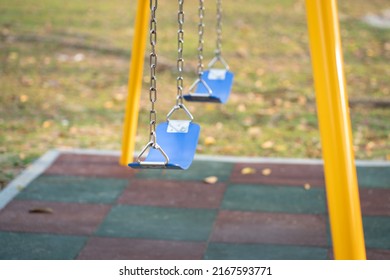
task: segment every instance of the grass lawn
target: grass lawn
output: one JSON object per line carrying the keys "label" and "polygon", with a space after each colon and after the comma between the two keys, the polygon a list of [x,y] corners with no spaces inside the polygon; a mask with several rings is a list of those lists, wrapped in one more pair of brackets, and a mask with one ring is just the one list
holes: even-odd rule
{"label": "grass lawn", "polygon": [[[127,83],[136,1],[114,0],[77,1],[43,0],[36,1],[0,0],[0,156],[0,185],[3,186],[34,159],[49,149],[59,147],[110,149],[119,150],[127,88]],[[239,5],[236,1],[224,1],[223,53],[236,77],[232,95],[227,105],[190,103],[188,107],[202,127],[198,154],[209,154],[276,157],[321,158],[321,148],[317,122],[305,12],[304,0],[248,0]],[[341,25],[356,156],[360,159],[390,159],[390,29],[380,29],[369,26],[361,20],[366,13],[377,13],[390,7],[388,0],[340,0],[339,4]],[[158,52],[160,65],[158,75],[158,117],[161,122],[175,102],[176,86],[176,1],[160,0],[158,8]],[[197,1],[186,1],[185,45],[186,87],[195,79],[197,36]],[[148,69],[145,69],[139,127],[136,148],[140,149],[146,143],[148,135]],[[205,61],[212,59],[215,43],[215,1],[206,1]]]}

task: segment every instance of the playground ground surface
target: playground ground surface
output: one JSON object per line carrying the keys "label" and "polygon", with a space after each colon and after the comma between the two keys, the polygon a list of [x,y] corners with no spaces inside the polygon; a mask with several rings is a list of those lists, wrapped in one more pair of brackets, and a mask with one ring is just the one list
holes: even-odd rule
{"label": "playground ground surface", "polygon": [[[119,153],[87,150],[62,151],[52,150],[41,157],[8,185],[0,194],[0,259],[239,259],[333,259],[328,219],[322,162],[318,160],[296,160],[265,158],[197,157],[188,171],[149,170],[137,171],[117,165]],[[359,161],[357,167],[368,259],[390,259],[390,164],[385,162]],[[205,177],[216,176],[219,182],[205,183]]]}
{"label": "playground ground surface", "polygon": [[[27,1],[19,0],[0,0],[0,105],[0,138],[0,190],[44,152],[54,148],[86,148],[112,150],[121,150],[121,135],[127,92],[129,65],[131,57],[137,1],[120,0],[72,1],[54,0]],[[185,103],[202,129],[197,154],[299,158],[321,158],[321,146],[318,125],[304,0],[246,0],[245,4],[235,1],[223,1],[223,55],[235,75],[232,93],[226,105]],[[367,19],[388,18],[389,0],[338,0],[345,67],[356,159],[390,160],[390,35],[390,29],[369,25]],[[163,120],[176,101],[177,15],[177,1],[158,0],[158,101],[156,105],[158,123]],[[184,87],[186,92],[196,78],[198,31],[197,1],[185,1]],[[141,149],[149,139],[149,58],[145,57],[144,77],[136,145],[136,149]],[[205,65],[213,58],[215,45],[215,1],[206,1],[204,49]],[[147,44],[146,56],[151,52]]]}

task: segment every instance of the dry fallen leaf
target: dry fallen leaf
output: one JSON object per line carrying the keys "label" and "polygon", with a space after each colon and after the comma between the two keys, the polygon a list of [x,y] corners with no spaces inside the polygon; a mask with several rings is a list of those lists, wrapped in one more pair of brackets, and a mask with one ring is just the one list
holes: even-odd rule
{"label": "dry fallen leaf", "polygon": [[265,176],[269,176],[272,172],[272,170],[270,168],[266,168],[262,170],[262,174]]}
{"label": "dry fallen leaf", "polygon": [[246,107],[245,104],[239,104],[237,108],[237,111],[240,112],[245,112],[246,111]]}
{"label": "dry fallen leaf", "polygon": [[236,152],[237,147],[232,145],[225,145],[227,146],[223,146],[219,149],[220,153],[225,154],[230,154],[234,152],[235,150]]}
{"label": "dry fallen leaf", "polygon": [[214,137],[209,136],[205,138],[204,143],[207,147],[208,146],[212,145],[216,143],[216,141]]}
{"label": "dry fallen leaf", "polygon": [[306,190],[310,190],[311,189],[311,185],[309,183],[305,183],[304,186],[305,191]]}
{"label": "dry fallen leaf", "polygon": [[48,128],[52,125],[52,121],[48,120],[47,120],[43,122],[42,127],[44,128]]}
{"label": "dry fallen leaf", "polygon": [[29,213],[34,214],[53,214],[53,210],[51,208],[43,207],[41,208],[33,208],[29,210]]}
{"label": "dry fallen leaf", "polygon": [[273,147],[274,146],[274,142],[270,141],[267,141],[265,142],[260,146],[264,149],[269,149]]}
{"label": "dry fallen leaf", "polygon": [[307,104],[307,98],[304,96],[299,96],[298,99],[298,104],[303,106]]}
{"label": "dry fallen leaf", "polygon": [[256,126],[252,127],[251,126],[248,130],[248,134],[253,137],[259,136],[260,135],[262,131],[260,127]]}
{"label": "dry fallen leaf", "polygon": [[283,99],[279,98],[275,98],[274,101],[275,106],[282,106],[283,104]]}
{"label": "dry fallen leaf", "polygon": [[208,184],[214,184],[218,182],[218,177],[214,176],[210,176],[205,178],[204,179],[203,181]]}
{"label": "dry fallen leaf", "polygon": [[24,95],[20,95],[19,98],[20,102],[24,103],[28,101],[29,97],[28,96],[23,94]]}
{"label": "dry fallen leaf", "polygon": [[241,170],[241,174],[245,175],[254,174],[256,173],[256,169],[250,167],[246,167]]}
{"label": "dry fallen leaf", "polygon": [[370,150],[374,148],[376,146],[375,142],[371,141],[367,143],[365,147],[366,150]]}
{"label": "dry fallen leaf", "polygon": [[112,101],[108,101],[104,103],[104,108],[109,109],[113,108],[113,104],[114,105]]}
{"label": "dry fallen leaf", "polygon": [[121,101],[125,100],[126,96],[124,93],[116,93],[115,92],[114,97],[115,100],[120,102]]}

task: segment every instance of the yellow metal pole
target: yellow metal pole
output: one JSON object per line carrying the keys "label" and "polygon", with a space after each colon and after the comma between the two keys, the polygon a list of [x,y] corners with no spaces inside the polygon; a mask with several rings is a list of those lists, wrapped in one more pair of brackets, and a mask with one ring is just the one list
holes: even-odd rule
{"label": "yellow metal pole", "polygon": [[365,259],[366,255],[359,197],[352,139],[351,122],[350,122],[347,92],[343,66],[343,59],[338,17],[337,0],[306,0],[307,16],[313,70],[315,85],[317,107],[323,154],[327,197],[334,254],[335,259]]}
{"label": "yellow metal pole", "polygon": [[149,1],[143,0],[138,0],[135,27],[132,50],[131,51],[131,60],[128,84],[128,94],[126,106],[122,139],[122,151],[120,159],[120,165],[126,165],[133,160],[133,156],[135,144],[135,140],[137,129],[139,109],[140,97],[142,86],[142,81],[144,62],[145,51],[148,26],[148,20],[150,12],[149,9]]}

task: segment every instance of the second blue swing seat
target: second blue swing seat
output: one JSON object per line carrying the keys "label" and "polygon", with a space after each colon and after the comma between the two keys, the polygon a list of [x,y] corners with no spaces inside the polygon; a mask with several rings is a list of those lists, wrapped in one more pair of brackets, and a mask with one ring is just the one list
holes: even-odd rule
{"label": "second blue swing seat", "polygon": [[[192,121],[173,120],[169,120],[159,124],[156,129],[156,141],[158,141],[154,146],[152,141],[148,143],[140,154],[136,162],[130,163],[129,166],[136,169],[180,169],[184,170],[189,168],[193,160],[196,150],[200,132],[200,126]],[[147,150],[149,150],[149,152],[144,160],[140,159]]]}
{"label": "second blue swing seat", "polygon": [[229,97],[233,84],[234,74],[226,69],[210,69],[202,73],[204,74],[193,84],[194,92],[184,95],[184,99],[188,101],[199,102],[207,102],[222,103],[226,103]]}
{"label": "second blue swing seat", "polygon": [[[203,72],[199,78],[192,85],[189,90],[189,94],[184,95],[184,99],[188,101],[199,102],[203,102],[226,103],[229,97],[232,87],[234,78],[234,74],[229,70],[229,66],[223,58],[219,52],[210,62],[208,65],[208,70]],[[223,68],[214,68],[215,64],[219,62],[222,64]]]}

